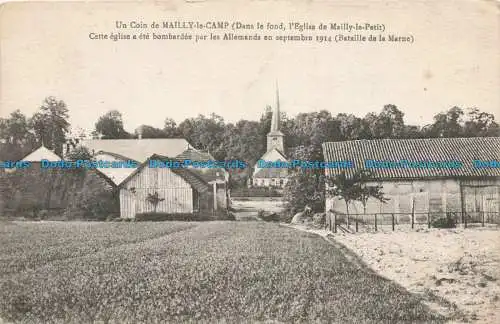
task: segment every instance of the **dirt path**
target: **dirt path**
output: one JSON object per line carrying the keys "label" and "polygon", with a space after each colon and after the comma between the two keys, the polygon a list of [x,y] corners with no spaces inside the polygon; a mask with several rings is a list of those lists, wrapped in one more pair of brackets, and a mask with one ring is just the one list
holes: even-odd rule
{"label": "dirt path", "polygon": [[348,234],[340,233],[334,234],[324,230],[308,230],[302,226],[297,229],[313,232],[331,240],[347,257],[354,256],[381,275],[398,283],[413,293],[423,297],[429,307],[454,319],[453,323],[498,323],[500,319],[500,241],[500,230],[496,228],[442,229],[425,229],[418,231],[406,231]]}
{"label": "dirt path", "polygon": [[241,221],[260,221],[258,215],[258,211],[261,209],[267,212],[280,212],[283,208],[281,200],[274,198],[242,198],[241,199],[235,198],[232,199],[232,206],[235,210],[234,212],[236,220]]}

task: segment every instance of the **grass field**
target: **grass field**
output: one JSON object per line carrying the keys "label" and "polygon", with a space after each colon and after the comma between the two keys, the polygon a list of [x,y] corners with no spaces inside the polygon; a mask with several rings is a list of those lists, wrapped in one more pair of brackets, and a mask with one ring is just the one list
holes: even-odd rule
{"label": "grass field", "polygon": [[85,323],[96,321],[107,323],[199,322],[254,322],[258,321],[351,323],[370,322],[443,322],[444,318],[431,312],[421,301],[396,284],[352,263],[338,250],[318,236],[263,222],[217,222],[195,223],[168,222],[154,223],[89,223],[30,222],[4,223],[0,224],[0,317],[7,321]]}

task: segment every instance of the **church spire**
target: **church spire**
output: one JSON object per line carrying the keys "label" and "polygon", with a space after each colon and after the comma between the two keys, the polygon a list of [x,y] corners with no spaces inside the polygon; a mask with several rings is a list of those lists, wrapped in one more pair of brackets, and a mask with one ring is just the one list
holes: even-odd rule
{"label": "church spire", "polygon": [[276,104],[273,111],[271,123],[271,132],[274,132],[279,131],[280,125],[279,121],[280,119],[280,111],[279,92],[278,83],[276,80]]}

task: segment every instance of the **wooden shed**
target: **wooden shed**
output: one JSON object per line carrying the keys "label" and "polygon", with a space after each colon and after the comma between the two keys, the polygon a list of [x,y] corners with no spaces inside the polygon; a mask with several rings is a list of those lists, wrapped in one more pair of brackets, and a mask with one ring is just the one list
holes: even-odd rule
{"label": "wooden shed", "polygon": [[[168,158],[155,154],[143,163],[129,176],[119,185],[120,207],[120,214],[122,218],[135,218],[137,214],[148,213],[157,213],[189,215],[200,215],[201,217],[212,215],[224,207],[221,206],[217,207],[214,191],[214,186],[210,184],[201,176],[191,169],[187,168],[165,167],[150,167],[150,161],[176,161],[182,164],[182,161]],[[156,197],[156,203],[153,203],[151,197]]]}

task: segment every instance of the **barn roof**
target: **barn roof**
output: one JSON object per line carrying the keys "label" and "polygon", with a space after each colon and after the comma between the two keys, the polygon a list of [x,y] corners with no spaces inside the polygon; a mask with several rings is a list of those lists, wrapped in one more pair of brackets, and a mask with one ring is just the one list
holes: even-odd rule
{"label": "barn roof", "polygon": [[186,150],[189,146],[188,140],[181,138],[169,138],[165,139],[161,138],[156,138],[154,139],[100,139],[86,140],[82,141],[81,145],[87,147],[92,154],[94,154],[100,151],[110,152],[135,161],[144,162],[153,154],[158,154],[168,156],[177,156]]}
{"label": "barn roof", "polygon": [[[227,171],[223,168],[194,168],[190,168],[190,171],[197,173],[201,177],[207,182],[210,182],[218,180],[221,181],[226,181],[226,175]],[[203,162],[207,161],[214,160],[214,158],[210,153],[196,150],[192,148],[189,148],[175,158],[178,160],[187,160]]]}
{"label": "barn roof", "polygon": [[60,157],[55,153],[44,146],[42,144],[42,146],[32,152],[22,159],[23,161],[32,162],[41,162],[41,160],[55,161],[59,161],[63,159]]}
{"label": "barn roof", "polygon": [[[97,168],[98,171],[109,179],[117,186],[138,168],[116,168]],[[109,152],[99,151],[94,155],[94,159],[101,160],[103,156],[110,156],[105,159],[111,161],[125,161],[130,160],[118,154],[113,153]],[[130,161],[136,162],[136,165],[139,166],[141,162],[132,160]]]}
{"label": "barn roof", "polygon": [[[210,190],[211,186],[200,176],[197,173],[192,171],[194,169],[182,168],[171,168],[170,170],[174,173],[180,176],[191,185],[192,188],[199,192],[205,192]],[[120,187],[124,185],[143,169],[149,165],[149,160],[173,161],[177,161],[182,162],[181,160],[170,158],[156,154],[154,154],[150,157],[125,179],[120,183]]]}
{"label": "barn roof", "polygon": [[459,167],[451,168],[407,167],[397,167],[375,168],[371,169],[375,179],[410,179],[433,178],[474,177],[500,177],[500,171],[499,167],[482,168],[474,165],[474,160],[489,161],[498,161],[500,154],[500,137],[475,138],[443,138],[421,139],[388,139],[327,142],[322,145],[324,158],[326,162],[341,161],[353,161],[353,168],[347,169],[326,169],[327,175],[336,175],[345,170],[347,176],[352,176],[356,170],[365,168],[365,160],[392,161],[430,161],[434,162],[447,161],[460,161]]}

